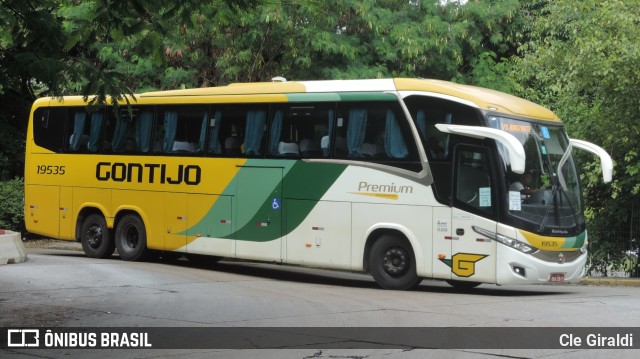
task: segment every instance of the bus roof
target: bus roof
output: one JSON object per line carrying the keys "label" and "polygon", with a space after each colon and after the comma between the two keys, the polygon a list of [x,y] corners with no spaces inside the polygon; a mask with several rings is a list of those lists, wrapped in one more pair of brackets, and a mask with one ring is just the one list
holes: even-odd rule
{"label": "bus roof", "polygon": [[426,92],[463,99],[474,104],[480,109],[550,121],[559,121],[558,117],[551,111],[539,105],[521,98],[497,91],[479,87],[438,80],[397,78],[396,79],[340,80],[308,81],[246,83],[236,83],[225,86],[193,89],[150,92],[142,94],[139,97],[200,96],[231,95],[266,94],[322,93],[353,92],[415,91]]}
{"label": "bus roof", "polygon": [[[245,83],[236,83],[225,86],[176,90],[147,92],[136,95],[141,103],[171,103],[170,98],[181,97],[183,102],[195,103],[202,101],[202,97],[223,97],[232,102],[247,102],[234,97],[253,96],[258,102],[273,101],[286,101],[294,98],[298,101],[302,100],[301,94],[312,93],[322,96],[314,98],[332,98],[331,95],[347,93],[378,93],[390,91],[423,92],[446,98],[456,98],[472,104],[481,109],[493,112],[520,116],[542,120],[560,122],[559,118],[550,110],[534,103],[502,92],[474,86],[464,85],[446,81],[425,79],[397,78],[393,79],[341,80],[301,81]],[[65,102],[78,103],[81,97],[76,96],[65,97]]]}

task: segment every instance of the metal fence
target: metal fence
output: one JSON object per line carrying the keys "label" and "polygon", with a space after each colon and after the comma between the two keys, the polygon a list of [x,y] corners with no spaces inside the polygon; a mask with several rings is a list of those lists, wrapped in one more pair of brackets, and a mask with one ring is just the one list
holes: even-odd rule
{"label": "metal fence", "polygon": [[626,218],[620,218],[617,223],[603,224],[588,223],[589,244],[588,275],[595,276],[640,277],[640,268],[638,259],[640,252],[640,204],[632,204],[629,209]]}

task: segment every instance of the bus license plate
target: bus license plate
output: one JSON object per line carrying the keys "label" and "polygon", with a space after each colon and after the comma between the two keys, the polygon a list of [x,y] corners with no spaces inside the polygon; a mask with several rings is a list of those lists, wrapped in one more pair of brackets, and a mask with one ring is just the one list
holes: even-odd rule
{"label": "bus license plate", "polygon": [[550,282],[564,282],[564,277],[565,277],[564,273],[552,273],[551,275]]}

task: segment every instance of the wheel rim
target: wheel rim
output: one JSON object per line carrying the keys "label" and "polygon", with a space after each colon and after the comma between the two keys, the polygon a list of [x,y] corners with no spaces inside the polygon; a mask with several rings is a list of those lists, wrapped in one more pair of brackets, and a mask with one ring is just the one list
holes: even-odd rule
{"label": "wheel rim", "polygon": [[92,248],[99,248],[102,242],[102,228],[100,225],[96,224],[92,224],[87,230],[85,233],[85,242]]}
{"label": "wheel rim", "polygon": [[125,230],[122,236],[121,241],[123,245],[124,249],[130,251],[135,250],[138,245],[139,241],[139,234],[137,229],[134,225],[129,225]]}
{"label": "wheel rim", "polygon": [[393,247],[387,250],[383,258],[383,265],[385,272],[391,276],[396,277],[400,276],[407,272],[409,268],[409,255],[407,251],[403,248],[399,247]]}

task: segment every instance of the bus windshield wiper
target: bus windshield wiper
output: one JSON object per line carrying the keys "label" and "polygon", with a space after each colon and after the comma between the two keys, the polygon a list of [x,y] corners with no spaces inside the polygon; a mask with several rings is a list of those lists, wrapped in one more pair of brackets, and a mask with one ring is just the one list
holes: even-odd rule
{"label": "bus windshield wiper", "polygon": [[[559,189],[561,194],[560,196],[565,198],[569,205],[571,213],[574,219],[574,223],[578,224],[578,217],[577,219],[575,208],[569,196],[565,190],[560,186],[556,184],[552,188],[551,199],[551,203],[547,206],[544,217],[541,223],[539,230],[540,232],[544,231],[552,206],[558,207],[556,200],[556,194]],[[557,214],[561,215],[558,209]]]}
{"label": "bus windshield wiper", "polygon": [[555,196],[557,191],[559,187],[557,184],[554,184],[552,188],[551,199],[551,203],[549,203],[546,209],[544,218],[542,219],[540,227],[538,231],[543,232],[546,226],[547,221],[552,208],[552,207],[556,201],[555,200]]}

